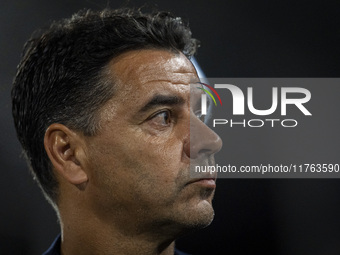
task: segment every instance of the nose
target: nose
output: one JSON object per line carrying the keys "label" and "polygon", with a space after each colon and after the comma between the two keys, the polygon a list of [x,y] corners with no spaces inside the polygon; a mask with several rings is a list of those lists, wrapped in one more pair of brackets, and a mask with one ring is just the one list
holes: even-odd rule
{"label": "nose", "polygon": [[214,154],[221,150],[222,146],[222,141],[220,137],[211,129],[204,123],[193,114],[190,118],[190,136],[189,141],[184,146],[184,150],[186,154],[190,159],[194,159],[198,158],[203,154],[209,155]]}

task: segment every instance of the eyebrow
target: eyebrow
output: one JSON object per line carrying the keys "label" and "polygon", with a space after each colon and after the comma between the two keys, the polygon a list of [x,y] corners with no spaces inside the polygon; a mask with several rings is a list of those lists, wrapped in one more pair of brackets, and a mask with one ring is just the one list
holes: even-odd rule
{"label": "eyebrow", "polygon": [[158,106],[165,105],[179,105],[184,104],[185,100],[181,97],[177,96],[161,95],[158,94],[151,98],[151,100],[143,106],[139,112],[145,112],[149,110]]}

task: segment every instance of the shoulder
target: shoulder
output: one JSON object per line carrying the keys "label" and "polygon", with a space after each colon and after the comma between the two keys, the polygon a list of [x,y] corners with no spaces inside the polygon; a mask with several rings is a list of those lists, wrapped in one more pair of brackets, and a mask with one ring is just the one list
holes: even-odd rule
{"label": "shoulder", "polygon": [[175,251],[174,255],[190,255],[190,254],[180,251],[177,249],[175,249]]}
{"label": "shoulder", "polygon": [[60,255],[60,250],[61,238],[60,234],[59,234],[52,244],[47,251],[44,252],[43,255]]}

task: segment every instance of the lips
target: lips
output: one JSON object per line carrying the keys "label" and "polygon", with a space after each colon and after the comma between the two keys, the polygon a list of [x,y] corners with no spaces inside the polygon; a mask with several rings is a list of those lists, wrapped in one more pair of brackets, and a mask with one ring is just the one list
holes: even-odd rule
{"label": "lips", "polygon": [[216,186],[216,179],[200,179],[198,180],[193,182],[208,188],[215,188]]}
{"label": "lips", "polygon": [[[191,179],[189,180],[187,184],[192,184],[201,185],[208,188],[215,188],[216,186],[217,172],[215,171],[208,171],[207,172],[208,166],[212,166],[215,165],[214,158],[213,157],[209,157],[202,159],[198,160],[194,160],[190,162],[190,175]],[[206,171],[196,171],[197,165],[199,169],[205,169]]]}
{"label": "lips", "polygon": [[213,175],[209,175],[209,177],[197,178],[192,179],[187,183],[190,184],[194,184],[201,185],[208,188],[215,188],[216,186],[216,174],[214,177],[210,177]]}

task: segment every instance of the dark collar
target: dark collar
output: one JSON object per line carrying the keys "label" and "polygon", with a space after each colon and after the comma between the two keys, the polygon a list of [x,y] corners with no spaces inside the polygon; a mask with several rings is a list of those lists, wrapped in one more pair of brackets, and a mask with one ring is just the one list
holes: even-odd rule
{"label": "dark collar", "polygon": [[[44,253],[42,254],[45,255],[60,255],[61,236],[60,234],[59,234],[47,251]],[[175,250],[174,255],[189,255],[189,254],[182,252],[176,249]]]}

